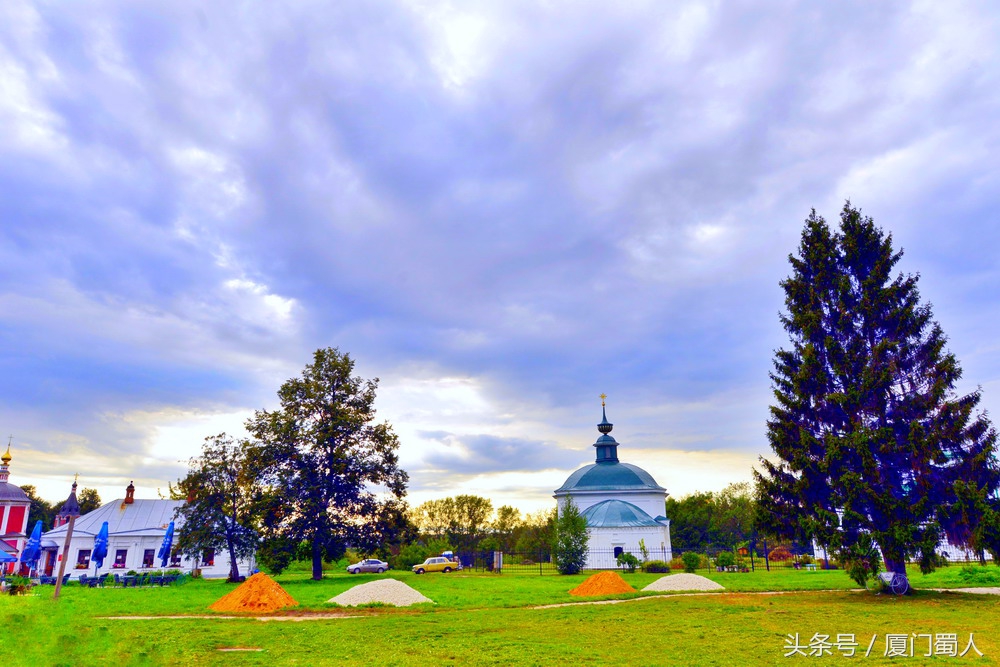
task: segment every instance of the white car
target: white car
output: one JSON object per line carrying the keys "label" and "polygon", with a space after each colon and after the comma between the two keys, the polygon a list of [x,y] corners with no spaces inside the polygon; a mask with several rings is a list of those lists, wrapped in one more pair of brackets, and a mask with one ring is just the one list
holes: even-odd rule
{"label": "white car", "polygon": [[348,565],[346,569],[350,574],[367,573],[382,573],[389,569],[389,563],[376,559],[366,559],[354,564]]}

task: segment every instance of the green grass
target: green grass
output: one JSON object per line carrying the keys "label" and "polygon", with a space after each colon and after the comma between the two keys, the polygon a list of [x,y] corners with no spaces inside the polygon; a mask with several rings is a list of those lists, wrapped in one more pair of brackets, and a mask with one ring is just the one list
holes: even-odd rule
{"label": "green grass", "polygon": [[[863,664],[889,664],[882,654],[885,633],[958,633],[963,645],[971,632],[986,658],[942,658],[949,664],[986,664],[1000,657],[1000,633],[994,628],[1000,612],[1000,597],[921,592],[903,599],[847,590],[855,585],[842,571],[778,571],[748,573],[706,573],[729,590],[724,594],[693,596],[631,594],[620,598],[644,598],[612,605],[578,605],[548,609],[530,609],[537,605],[581,601],[567,593],[587,576],[498,575],[468,572],[416,576],[406,572],[391,573],[438,603],[410,608],[373,607],[340,611],[360,618],[334,618],[304,622],[261,622],[252,619],[110,620],[107,615],[210,615],[207,606],[235,587],[222,581],[194,581],[182,586],[152,589],[84,589],[74,585],[65,587],[60,601],[52,601],[52,587],[36,587],[37,596],[0,598],[1,656],[3,665],[282,665],[287,664],[472,665],[737,664],[812,664],[817,658],[784,658],[786,635],[798,633],[804,642],[814,635],[853,633],[864,646],[875,632],[881,642]],[[276,578],[306,612],[333,609],[325,600],[379,575],[352,576],[336,572],[316,583],[300,570]],[[956,566],[925,577],[914,575],[914,586],[969,586]],[[664,575],[637,573],[623,575],[637,589]],[[220,653],[220,647],[257,647],[260,653]],[[782,595],[752,595],[767,590],[790,592]],[[905,658],[905,664],[921,664],[921,657]],[[826,656],[823,664],[838,662],[838,656]]]}

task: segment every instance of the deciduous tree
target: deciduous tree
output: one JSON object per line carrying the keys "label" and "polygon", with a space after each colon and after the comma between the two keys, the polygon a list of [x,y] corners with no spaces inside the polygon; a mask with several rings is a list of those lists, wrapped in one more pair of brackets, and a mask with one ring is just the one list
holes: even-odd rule
{"label": "deciduous tree", "polygon": [[300,377],[287,380],[279,390],[280,409],[256,412],[246,427],[257,441],[260,460],[264,461],[263,479],[273,492],[261,523],[266,541],[293,549],[302,539],[311,543],[312,578],[322,579],[322,561],[341,557],[348,543],[360,541],[379,528],[379,519],[386,516],[388,507],[399,502],[406,493],[407,474],[398,465],[398,440],[389,423],[376,423],[374,403],[378,379],[367,380],[352,375],[355,361],[335,348],[318,349]]}
{"label": "deciduous tree", "polygon": [[188,475],[177,483],[176,489],[186,495],[186,502],[176,510],[176,517],[185,519],[177,532],[176,550],[197,557],[206,549],[227,549],[231,564],[230,581],[239,580],[238,559],[252,555],[258,543],[258,536],[254,523],[255,505],[261,495],[257,480],[256,452],[247,440],[235,441],[226,433],[205,438],[201,456],[190,459]]}
{"label": "deciduous tree", "polygon": [[78,499],[81,515],[85,514],[100,507],[102,503],[100,496],[96,489],[90,488],[83,488],[78,495]]}

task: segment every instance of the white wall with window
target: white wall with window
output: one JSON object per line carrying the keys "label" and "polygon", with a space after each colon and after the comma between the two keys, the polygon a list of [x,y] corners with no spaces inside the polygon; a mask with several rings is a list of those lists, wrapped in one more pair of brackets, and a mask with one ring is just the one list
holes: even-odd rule
{"label": "white wall with window", "polygon": [[[97,574],[157,571],[161,569],[158,555],[169,521],[175,521],[175,546],[177,533],[184,521],[174,518],[175,510],[184,503],[178,500],[141,500],[128,497],[110,502],[95,510],[77,518],[68,552],[71,560],[67,563],[66,572],[73,574],[73,580],[80,574],[91,576],[96,573],[92,557],[95,539],[104,521],[109,523],[109,537],[108,554]],[[204,577],[229,577],[230,565],[227,551],[209,549],[193,559],[173,549],[166,569],[177,569],[187,572],[199,569]],[[56,544],[46,548],[56,551],[56,558],[42,558],[41,563],[50,562],[52,571],[45,571],[40,574],[57,575],[68,526],[61,526],[44,534],[43,544]],[[253,559],[238,562],[241,575],[248,575],[255,566]]]}

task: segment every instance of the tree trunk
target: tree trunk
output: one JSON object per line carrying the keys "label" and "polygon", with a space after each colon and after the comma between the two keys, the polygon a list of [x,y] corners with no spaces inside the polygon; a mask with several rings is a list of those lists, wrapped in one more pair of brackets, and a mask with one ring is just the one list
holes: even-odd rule
{"label": "tree trunk", "polygon": [[312,579],[318,581],[322,579],[322,551],[320,541],[318,536],[314,536],[312,542]]}
{"label": "tree trunk", "polygon": [[901,558],[894,558],[888,555],[884,555],[883,561],[885,566],[886,572],[892,572],[906,576],[905,560]]}
{"label": "tree trunk", "polygon": [[240,577],[234,541],[231,531],[227,531],[227,545],[230,561],[230,581],[234,582],[238,582]]}

